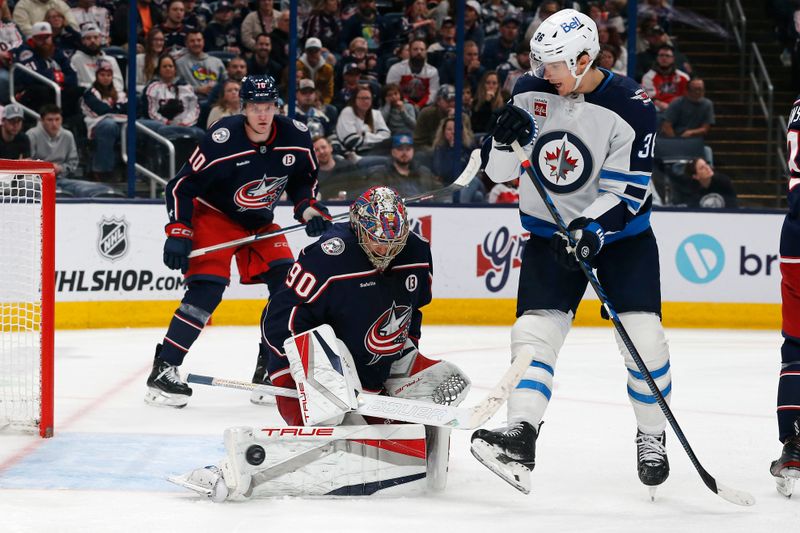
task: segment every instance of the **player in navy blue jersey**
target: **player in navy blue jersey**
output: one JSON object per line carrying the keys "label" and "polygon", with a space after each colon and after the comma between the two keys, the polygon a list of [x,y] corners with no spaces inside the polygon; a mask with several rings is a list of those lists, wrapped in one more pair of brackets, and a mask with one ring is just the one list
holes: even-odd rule
{"label": "player in navy blue jersey", "polygon": [[[221,119],[213,125],[178,173],[167,185],[165,193],[169,221],[163,259],[168,268],[181,270],[185,275],[186,293],[171,322],[163,342],[157,346],[152,372],[148,378],[146,401],[151,404],[184,407],[192,391],[180,377],[177,368],[215,310],[229,281],[231,259],[235,255],[241,283],[246,284],[265,283],[272,295],[283,282],[295,258],[284,236],[259,241],[237,248],[230,248],[189,259],[190,250],[280,229],[273,221],[273,209],[284,190],[294,205],[295,218],[305,224],[308,236],[318,236],[331,224],[327,209],[316,201],[318,165],[307,127],[302,123],[278,115],[279,95],[275,82],[270,76],[254,76],[243,79],[240,94],[244,113]],[[253,376],[260,381],[264,370],[263,363]],[[259,357],[263,361],[266,353],[262,346]]]}
{"label": "player in navy blue jersey", "polygon": [[787,138],[787,148],[790,176],[788,197],[789,211],[785,218],[780,237],[780,254],[782,305],[782,332],[784,339],[781,351],[782,366],[778,386],[777,411],[779,438],[783,445],[782,453],[778,460],[772,462],[770,472],[776,479],[778,491],[787,496],[791,496],[796,479],[800,478],[800,96],[790,111]]}
{"label": "player in navy blue jersey", "polygon": [[[429,242],[409,232],[405,206],[394,190],[386,187],[373,187],[361,195],[351,206],[349,223],[334,224],[317,242],[303,250],[287,276],[284,288],[273,295],[262,321],[262,340],[269,348],[268,368],[270,381],[277,386],[295,388],[283,347],[285,339],[324,324],[329,324],[352,355],[364,392],[393,394],[393,388],[401,388],[407,395],[418,387],[428,386],[432,390],[446,382],[451,397],[464,393],[469,381],[454,364],[443,361],[433,361],[418,353],[422,314],[419,309],[431,301],[432,262]],[[298,400],[280,397],[277,401],[280,413],[289,425],[303,425]],[[404,386],[392,387],[393,379],[405,379]],[[413,385],[408,383],[408,376],[415,376]]]}
{"label": "player in navy blue jersey", "polygon": [[[522,226],[532,234],[523,252],[517,303],[517,319],[511,331],[512,357],[532,357],[532,363],[508,401],[508,426],[492,431],[478,430],[472,436],[472,452],[482,463],[523,492],[530,491],[530,473],[535,463],[535,444],[544,414],[551,398],[557,358],[588,283],[578,266],[577,249],[594,268],[609,298],[667,402],[671,397],[671,377],[668,347],[661,322],[661,304],[658,248],[649,220],[651,209],[650,180],[657,114],[648,96],[635,81],[593,65],[600,49],[596,25],[589,16],[567,8],[545,20],[531,39],[531,72],[517,79],[511,100],[499,115],[488,155],[486,173],[496,183],[520,179],[520,210]],[[652,488],[664,482],[669,472],[665,443],[666,419],[632,357],[617,334],[618,345],[628,371],[627,391],[637,422],[636,438],[639,480]],[[576,247],[559,231],[532,181],[522,172],[519,159],[510,148],[514,141],[519,143],[568,226]]]}

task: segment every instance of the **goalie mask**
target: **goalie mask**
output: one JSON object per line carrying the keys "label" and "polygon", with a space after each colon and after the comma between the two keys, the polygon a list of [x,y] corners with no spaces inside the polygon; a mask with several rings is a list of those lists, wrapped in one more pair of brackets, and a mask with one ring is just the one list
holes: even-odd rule
{"label": "goalie mask", "polygon": [[541,24],[530,41],[530,54],[531,72],[535,77],[544,78],[546,68],[557,71],[559,69],[568,69],[571,75],[577,80],[573,90],[577,89],[583,77],[589,70],[589,65],[581,74],[577,73],[578,60],[584,53],[588,55],[591,63],[597,56],[600,50],[597,27],[594,21],[589,16],[572,9],[563,9],[545,20]]}
{"label": "goalie mask", "polygon": [[350,208],[350,223],[360,245],[370,261],[378,270],[383,271],[396,256],[401,252],[407,240],[409,231],[407,214],[405,204],[394,189],[383,186],[377,186],[369,189],[357,198]]}

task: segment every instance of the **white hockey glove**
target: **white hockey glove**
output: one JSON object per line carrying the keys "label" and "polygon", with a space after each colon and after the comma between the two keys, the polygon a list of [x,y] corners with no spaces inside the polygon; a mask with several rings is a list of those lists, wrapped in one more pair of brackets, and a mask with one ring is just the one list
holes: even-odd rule
{"label": "white hockey glove", "polygon": [[461,369],[454,364],[447,361],[437,361],[429,359],[420,354],[409,339],[404,347],[406,354],[392,365],[389,378],[384,382],[384,386],[389,396],[426,401],[442,405],[448,405],[457,406],[463,401],[470,389],[471,381]]}

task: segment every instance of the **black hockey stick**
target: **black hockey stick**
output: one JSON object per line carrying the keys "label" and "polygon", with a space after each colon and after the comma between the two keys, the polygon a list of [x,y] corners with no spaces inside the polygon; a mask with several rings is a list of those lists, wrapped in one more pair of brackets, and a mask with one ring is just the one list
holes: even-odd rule
{"label": "black hockey stick", "polygon": [[[462,189],[472,181],[480,169],[480,149],[474,149],[471,154],[466,167],[454,182],[442,188],[406,198],[404,203],[411,204],[448,196],[457,191]],[[235,247],[294,232],[304,228],[306,224],[296,224],[271,232],[258,234],[194,250],[187,257],[192,258],[204,255],[219,250]],[[350,215],[346,212],[330,217],[334,221],[343,220]]]}
{"label": "black hockey stick", "polygon": [[[724,499],[732,503],[745,506],[749,506],[755,503],[754,497],[749,493],[727,487],[718,483],[715,478],[708,473],[699,461],[666,401],[624,327],[619,317],[613,308],[592,269],[587,262],[579,260],[580,267],[595,292],[610,318],[615,328],[639,369],[658,404],[692,463],[709,489]],[[574,241],[567,230],[565,222],[560,214],[526,154],[516,140],[511,146],[532,183],[544,202],[550,214],[561,232],[568,237],[570,246],[575,246]]]}

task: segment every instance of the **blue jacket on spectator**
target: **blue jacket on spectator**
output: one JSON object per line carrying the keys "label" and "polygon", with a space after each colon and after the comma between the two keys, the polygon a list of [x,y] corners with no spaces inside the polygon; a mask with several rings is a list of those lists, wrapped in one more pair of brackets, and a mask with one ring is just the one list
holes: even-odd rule
{"label": "blue jacket on spectator", "polygon": [[[50,60],[36,54],[27,44],[20,47],[16,50],[16,62],[33,70],[49,79],[54,81],[59,84],[62,88],[66,86],[78,86],[77,75],[71,66],[70,61],[66,55],[60,48],[56,48],[54,55]],[[24,80],[28,79],[22,83],[30,82],[37,83],[29,77],[27,77],[23,72],[18,75]]]}

